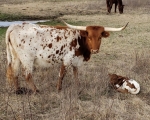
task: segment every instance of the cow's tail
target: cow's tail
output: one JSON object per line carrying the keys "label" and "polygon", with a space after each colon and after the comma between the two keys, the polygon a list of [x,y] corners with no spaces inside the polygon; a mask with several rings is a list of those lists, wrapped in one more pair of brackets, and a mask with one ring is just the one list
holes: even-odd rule
{"label": "cow's tail", "polygon": [[11,65],[12,60],[11,55],[11,49],[10,51],[11,47],[10,34],[12,30],[12,27],[11,26],[7,29],[5,38],[6,46],[7,60],[7,65]]}

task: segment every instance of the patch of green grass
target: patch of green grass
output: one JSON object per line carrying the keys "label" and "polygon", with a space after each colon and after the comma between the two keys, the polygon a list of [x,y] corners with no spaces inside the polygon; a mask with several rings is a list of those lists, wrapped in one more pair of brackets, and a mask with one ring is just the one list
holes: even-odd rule
{"label": "patch of green grass", "polygon": [[86,24],[84,23],[88,24],[88,22],[82,21],[78,21],[73,20],[69,21],[65,21],[68,23],[74,25],[78,25],[81,26]]}
{"label": "patch of green grass", "polygon": [[0,38],[4,36],[6,32],[7,28],[8,27],[0,27]]}
{"label": "patch of green grass", "polygon": [[[65,24],[60,20],[53,19],[55,20],[51,20],[46,22],[38,22],[37,24],[48,25],[57,26],[55,25],[60,25],[64,26]],[[66,22],[73,25],[77,25],[81,26],[86,22],[82,21],[78,21],[74,22],[70,21],[64,21]]]}
{"label": "patch of green grass", "polygon": [[8,20],[6,21],[18,20],[22,18],[22,16],[21,15],[17,15],[4,13],[0,13],[0,19],[1,21],[5,21]]}
{"label": "patch of green grass", "polygon": [[79,96],[79,99],[82,101],[89,101],[93,98],[88,94],[83,94]]}
{"label": "patch of green grass", "polygon": [[4,13],[0,13],[0,20],[3,21],[13,21],[26,20],[39,20],[46,19],[55,18],[52,16],[53,17],[49,16],[44,17],[38,16],[29,16],[18,14],[10,14]]}
{"label": "patch of green grass", "polygon": [[36,23],[38,24],[47,25],[55,26],[56,25],[64,25],[61,21],[57,20],[51,20],[53,21],[40,22]]}

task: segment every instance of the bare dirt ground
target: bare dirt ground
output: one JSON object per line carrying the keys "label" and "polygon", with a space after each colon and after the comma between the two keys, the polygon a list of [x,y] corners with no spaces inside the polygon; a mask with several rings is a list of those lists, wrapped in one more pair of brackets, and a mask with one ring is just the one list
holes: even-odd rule
{"label": "bare dirt ground", "polygon": [[[93,55],[90,61],[79,68],[79,75],[81,87],[79,88],[74,85],[74,81],[70,67],[63,83],[63,89],[59,94],[56,89],[56,81],[58,76],[59,66],[43,71],[43,72],[36,70],[33,77],[41,93],[37,95],[15,95],[14,93],[6,91],[5,84],[6,59],[5,42],[4,43],[5,35],[0,36],[0,77],[0,119],[5,120],[150,120],[150,73],[149,75],[150,68],[150,53],[149,55],[150,47],[150,10],[149,6],[150,2],[147,0],[143,3],[139,0],[128,0],[124,1],[125,7],[124,14],[114,13],[114,7],[111,14],[107,14],[106,5],[104,1],[92,0],[84,0],[86,1],[76,0],[71,1],[69,0],[44,0],[8,0],[4,1],[0,0],[0,12],[4,13],[37,16],[43,16],[51,18],[62,18],[69,22],[78,22],[79,25],[98,25],[114,27],[119,27],[129,22],[128,28],[121,32],[110,33],[110,37],[102,40],[100,51],[100,53]],[[119,93],[109,87],[108,82],[108,73],[114,73],[132,78],[138,81],[141,86],[141,90],[139,94],[135,95]],[[22,86],[27,86],[22,76],[20,76]]]}

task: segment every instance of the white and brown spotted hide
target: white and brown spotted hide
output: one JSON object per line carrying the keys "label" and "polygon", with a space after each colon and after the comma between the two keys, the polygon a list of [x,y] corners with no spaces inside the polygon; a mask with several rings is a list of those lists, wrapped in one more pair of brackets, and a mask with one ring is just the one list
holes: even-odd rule
{"label": "white and brown spotted hide", "polygon": [[113,88],[120,92],[125,93],[138,94],[140,90],[140,87],[139,82],[138,84],[135,80],[131,79],[127,78],[129,77],[125,77],[114,74],[109,74],[110,79],[110,83]]}

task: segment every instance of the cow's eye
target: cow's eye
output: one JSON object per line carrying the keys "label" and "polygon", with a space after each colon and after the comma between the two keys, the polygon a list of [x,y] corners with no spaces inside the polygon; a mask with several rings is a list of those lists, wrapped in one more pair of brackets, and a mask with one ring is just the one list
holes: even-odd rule
{"label": "cow's eye", "polygon": [[91,43],[91,39],[89,38],[88,39]]}
{"label": "cow's eye", "polygon": [[101,37],[99,37],[98,40],[101,40]]}

